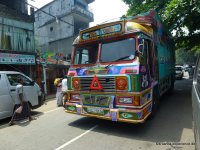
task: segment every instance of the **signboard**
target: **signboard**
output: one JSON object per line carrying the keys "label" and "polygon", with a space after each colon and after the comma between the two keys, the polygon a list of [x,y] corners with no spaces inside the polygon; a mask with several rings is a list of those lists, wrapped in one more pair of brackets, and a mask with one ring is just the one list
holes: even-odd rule
{"label": "signboard", "polygon": [[20,54],[4,53],[0,53],[0,64],[18,64],[23,65],[21,64],[28,65],[35,65],[35,55],[30,55]]}
{"label": "signboard", "polygon": [[64,55],[61,53],[56,53],[48,51],[45,52],[40,54],[40,63],[45,64],[62,64],[65,62],[63,61]]}
{"label": "signboard", "polygon": [[97,38],[106,36],[111,35],[122,32],[122,24],[120,23],[116,24],[114,24],[113,26],[113,24],[109,26],[105,26],[95,29],[91,31],[84,31],[81,36],[81,40],[86,40],[95,39]]}
{"label": "signboard", "polygon": [[57,60],[56,62],[56,53],[52,52],[48,52],[48,51],[44,53],[43,54],[48,65],[49,64],[56,64]]}

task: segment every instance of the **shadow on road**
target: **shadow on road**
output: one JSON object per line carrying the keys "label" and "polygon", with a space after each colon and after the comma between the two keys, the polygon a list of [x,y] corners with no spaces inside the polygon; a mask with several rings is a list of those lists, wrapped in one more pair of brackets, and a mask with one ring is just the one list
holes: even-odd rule
{"label": "shadow on road", "polygon": [[153,119],[149,120],[142,124],[132,124],[103,120],[92,118],[84,117],[68,124],[71,126],[79,128],[86,130],[95,125],[98,124],[98,128],[94,129],[93,132],[98,132],[113,136],[129,138],[145,141],[158,142],[179,142],[181,138],[184,129],[192,129],[192,115],[191,94],[192,80],[179,80],[175,82],[175,88],[173,94],[169,95],[166,95],[161,99],[160,106],[155,117]]}
{"label": "shadow on road", "polygon": [[[11,117],[1,120],[0,121],[0,129],[2,129],[9,126],[8,125],[8,124],[11,119]],[[28,119],[24,119],[26,120],[17,121],[16,124],[16,125],[23,126],[21,127],[26,126],[29,124],[29,123]],[[38,118],[45,113],[42,112],[36,111],[31,111],[31,115],[37,118]]]}
{"label": "shadow on road", "polygon": [[38,111],[31,111],[32,116],[39,117],[45,113]]}

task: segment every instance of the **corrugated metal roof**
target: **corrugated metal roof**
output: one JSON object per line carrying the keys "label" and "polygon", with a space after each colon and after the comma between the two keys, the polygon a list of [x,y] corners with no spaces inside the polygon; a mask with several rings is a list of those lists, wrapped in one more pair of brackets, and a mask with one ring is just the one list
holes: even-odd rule
{"label": "corrugated metal roof", "polygon": [[8,18],[20,21],[29,22],[34,22],[34,16],[32,17],[26,14],[24,14],[17,10],[13,9],[10,8],[5,5],[0,4],[0,16],[6,18]]}

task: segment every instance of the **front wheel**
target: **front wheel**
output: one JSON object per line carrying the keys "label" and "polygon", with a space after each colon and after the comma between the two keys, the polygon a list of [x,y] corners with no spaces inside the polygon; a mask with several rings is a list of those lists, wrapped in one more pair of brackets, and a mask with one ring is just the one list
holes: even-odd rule
{"label": "front wheel", "polygon": [[[170,80],[171,84],[170,87],[168,91],[168,94],[172,94],[174,90],[174,86],[175,78],[173,75],[171,78],[171,82]],[[179,78],[182,79],[182,78],[183,77]]]}
{"label": "front wheel", "polygon": [[159,95],[158,90],[154,90],[153,92],[152,103],[152,111],[149,117],[150,119],[154,117],[156,114],[159,104]]}
{"label": "front wheel", "polygon": [[67,94],[63,94],[62,98],[62,102],[64,109],[66,106],[67,98]]}

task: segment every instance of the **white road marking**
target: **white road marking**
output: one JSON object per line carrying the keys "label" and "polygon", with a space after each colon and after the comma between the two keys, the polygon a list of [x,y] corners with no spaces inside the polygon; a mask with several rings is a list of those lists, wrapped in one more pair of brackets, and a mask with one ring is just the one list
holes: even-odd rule
{"label": "white road marking", "polygon": [[80,138],[94,129],[98,127],[98,125],[95,125],[95,126],[91,128],[82,134],[76,137],[69,141],[57,148],[54,150],[61,150],[62,149],[73,142],[79,139]]}
{"label": "white road marking", "polygon": [[60,109],[61,108],[55,108],[55,109],[44,112],[44,114],[52,112]]}

